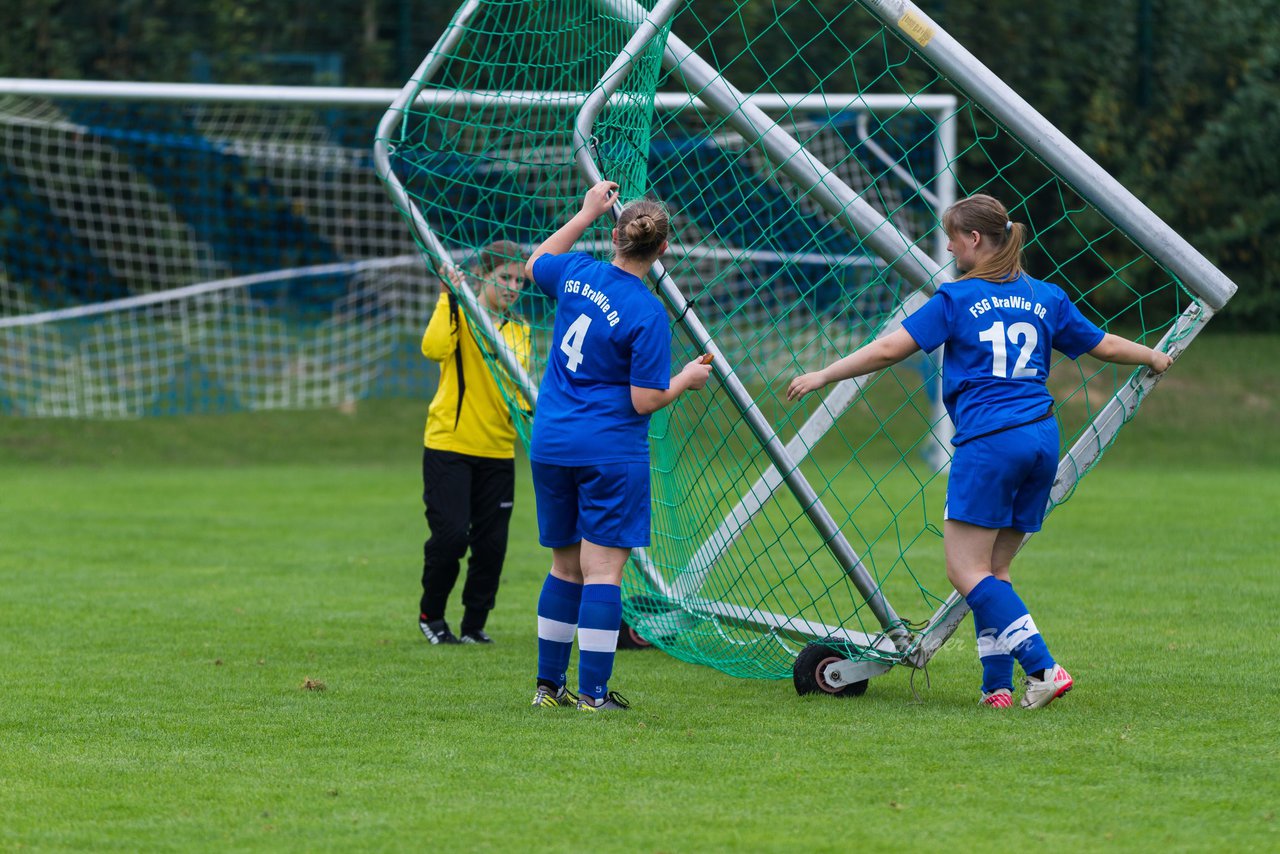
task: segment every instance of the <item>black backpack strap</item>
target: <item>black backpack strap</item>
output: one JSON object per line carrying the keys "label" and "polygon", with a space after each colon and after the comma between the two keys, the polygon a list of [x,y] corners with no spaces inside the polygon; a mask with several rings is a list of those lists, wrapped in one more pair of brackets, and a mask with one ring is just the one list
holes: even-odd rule
{"label": "black backpack strap", "polygon": [[459,314],[456,295],[450,292],[449,299],[449,308],[452,327],[457,337],[455,349],[455,358],[456,374],[458,387],[454,429],[458,427],[462,410],[466,387],[461,350],[461,340]]}

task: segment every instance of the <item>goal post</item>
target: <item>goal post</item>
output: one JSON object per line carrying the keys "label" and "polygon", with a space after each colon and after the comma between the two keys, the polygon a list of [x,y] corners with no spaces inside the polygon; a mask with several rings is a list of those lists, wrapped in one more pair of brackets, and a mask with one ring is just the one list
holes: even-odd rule
{"label": "goal post", "polygon": [[[15,416],[129,418],[171,414],[346,406],[366,397],[430,394],[435,375],[417,353],[418,338],[441,284],[386,199],[366,137],[402,90],[343,88],[0,79],[0,178],[6,190],[0,210],[0,412]],[[572,118],[586,91],[543,92],[427,89],[416,100],[431,110],[507,110],[531,102],[548,115]],[[761,248],[700,245],[688,247],[689,262],[707,267],[735,262],[758,271],[804,260],[799,253]],[[821,118],[860,107],[859,98],[831,96],[829,105],[808,94],[768,93],[757,98],[761,108],[776,114],[797,109]],[[654,99],[659,117],[705,111],[706,106],[686,93],[669,92]],[[859,116],[890,113],[903,98],[869,95]],[[462,239],[446,248],[451,265],[466,267],[476,242]],[[921,107],[940,119],[946,104],[926,101]],[[672,151],[685,143],[673,131],[663,141]],[[865,265],[866,257],[838,259],[852,269]]]}
{"label": "goal post", "polygon": [[[678,360],[711,350],[718,383],[654,415],[650,431],[654,492],[654,541],[624,577],[625,618],[645,639],[677,657],[743,676],[785,678],[816,649],[820,689],[840,693],[899,664],[921,667],[951,635],[967,610],[941,579],[940,515],[945,478],[919,452],[939,440],[936,361],[923,371],[903,365],[832,389],[824,399],[789,404],[781,392],[788,380],[897,327],[948,275],[939,215],[957,196],[990,191],[1030,226],[1029,265],[1042,277],[1061,285],[1092,321],[1177,354],[1235,288],[1043,120],[912,5],[869,0],[839,7],[761,7],[741,0],[716,6],[672,0],[578,0],[520,5],[468,0],[380,126],[374,152],[401,212],[434,237],[418,242],[428,255],[481,234],[535,244],[572,214],[586,186],[603,175],[620,183],[624,199],[654,193],[674,208],[672,250],[649,278],[669,307]],[[1062,460],[1049,508],[1065,501],[1156,383],[1153,376],[1085,359],[1055,363],[1050,382],[1063,435]],[[597,223],[579,246],[606,257],[608,231]],[[573,114],[553,119],[536,104],[542,96]],[[681,98],[697,108],[663,113],[659,104]],[[528,94],[525,103],[502,102],[498,91]]]}
{"label": "goal post", "polygon": [[[542,92],[523,90],[514,93],[434,88],[434,75],[466,31],[470,18],[482,5],[474,2],[461,8],[453,26],[404,87],[380,123],[373,157],[392,197],[405,216],[425,253],[433,259],[447,257],[444,240],[433,226],[398,176],[392,156],[402,152],[406,141],[399,134],[407,124],[448,119],[465,122],[447,111],[483,113],[509,107],[540,105],[540,121],[558,123],[561,136],[554,145],[591,171],[600,152],[582,125],[585,116],[588,129],[603,110],[621,101],[609,86],[588,91],[553,89]],[[957,103],[949,94],[915,99],[900,95],[763,93],[752,95],[730,92],[727,96],[750,107],[752,123],[719,136],[718,144],[747,148],[765,138],[776,144],[775,157],[794,158],[799,148],[767,113],[794,115],[811,111],[829,116],[858,111],[857,138],[867,140],[866,117],[873,112],[917,111],[929,116],[939,131],[933,143],[940,155],[954,145],[954,127],[949,118]],[[739,247],[686,246],[676,241],[669,256],[684,261],[695,259],[731,266],[749,260],[793,261],[807,254],[816,255],[825,266],[868,262],[868,255],[838,256],[828,253],[782,253]],[[933,234],[942,211],[936,206],[954,199],[954,179],[945,173],[933,177],[936,191],[929,194],[934,207],[919,237],[908,241],[895,231],[897,246],[922,266],[916,281],[929,290],[943,265],[914,246]],[[780,451],[786,478],[775,467],[764,473],[747,504],[739,509],[735,533],[711,537],[724,548],[759,510],[784,478],[803,480],[795,465],[797,457],[790,448]],[[822,205],[836,221],[853,205],[864,222],[879,228],[885,221],[845,185],[833,177],[811,182],[804,190],[827,189]],[[652,108],[659,113],[715,113],[714,99],[726,97],[720,89],[705,85],[695,94],[668,91],[652,93]],[[636,562],[656,591],[666,597],[697,593],[699,586],[687,575],[672,589],[641,553]],[[849,406],[854,397],[846,392],[857,384],[842,384],[831,406],[821,411],[798,442],[815,441],[830,425],[832,408]],[[731,378],[739,408],[766,441],[777,440],[753,413],[749,395],[735,373]],[[841,547],[842,561],[869,597],[876,598],[875,585],[847,543]],[[719,356],[718,365],[742,363],[742,353],[724,353],[703,331],[691,334]],[[903,181],[909,192],[920,193],[919,182],[890,161],[891,180]],[[819,169],[834,176],[832,170],[811,157],[795,174],[811,180]],[[788,618],[754,610],[751,618],[778,628]],[[740,607],[719,608],[719,603],[702,602],[704,608],[719,609],[724,617],[746,613]],[[695,316],[684,303],[671,306],[688,325]],[[892,610],[882,610],[881,623],[892,628],[899,621]],[[828,516],[823,520],[833,540],[843,540],[838,529]],[[562,138],[576,110],[575,137]],[[704,570],[715,559],[703,549]],[[635,48],[641,51],[648,36],[642,32]],[[676,287],[670,291],[670,300],[682,299]],[[540,124],[536,133],[554,133]],[[598,170],[590,172],[590,181],[600,177]],[[945,419],[938,402],[937,418]]]}
{"label": "goal post", "polygon": [[0,79],[0,178],[5,188],[0,214],[0,411],[12,416],[130,418],[159,415],[348,405],[364,396],[429,393],[434,376],[419,366],[412,329],[424,322],[434,287],[369,168],[366,132],[392,92],[372,90]]}
{"label": "goal post", "polygon": [[[854,685],[899,664],[922,666],[951,635],[966,610],[942,580],[940,525],[947,441],[935,353],[793,404],[785,400],[786,382],[896,328],[949,274],[940,214],[954,198],[989,191],[1031,228],[1028,267],[1064,290],[1100,326],[1178,355],[1231,296],[1234,286],[911,3],[789,4],[565,0],[526,3],[468,0],[405,87],[373,90],[0,80],[0,413],[12,416],[133,418],[167,414],[339,406],[372,396],[429,396],[435,379],[417,350],[423,326],[450,270],[462,273],[460,298],[497,374],[514,377],[513,417],[527,442],[522,409],[546,363],[552,306],[529,288],[516,308],[534,330],[532,362],[519,373],[464,281],[476,250],[497,239],[532,248],[574,211],[595,175],[619,181],[625,198],[656,195],[673,208],[673,249],[651,281],[668,305],[677,360],[712,349],[719,380],[651,418],[655,539],[624,576],[625,618],[641,635],[676,657],[744,677],[786,678],[807,649],[820,651],[825,689]],[[1063,440],[1051,508],[1067,500],[1156,386],[1154,376],[1085,359],[1055,363],[1050,378]],[[579,247],[605,258],[610,243],[605,222],[587,232]]]}

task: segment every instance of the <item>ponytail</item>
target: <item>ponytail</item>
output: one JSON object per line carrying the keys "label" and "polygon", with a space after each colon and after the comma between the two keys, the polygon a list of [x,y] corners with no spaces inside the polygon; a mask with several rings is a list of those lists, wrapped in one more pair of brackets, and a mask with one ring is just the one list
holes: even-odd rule
{"label": "ponytail", "polygon": [[973,269],[965,272],[959,279],[983,279],[1000,283],[1014,280],[1023,273],[1022,256],[1027,236],[1026,226],[1022,223],[1012,222],[1004,205],[992,196],[977,194],[954,202],[943,215],[943,226],[949,236],[965,235],[977,231],[994,249],[994,253]]}

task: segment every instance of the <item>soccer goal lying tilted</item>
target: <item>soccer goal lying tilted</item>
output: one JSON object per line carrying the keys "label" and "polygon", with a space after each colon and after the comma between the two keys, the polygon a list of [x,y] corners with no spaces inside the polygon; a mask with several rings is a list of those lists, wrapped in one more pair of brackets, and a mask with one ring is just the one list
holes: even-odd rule
{"label": "soccer goal lying tilted", "polygon": [[[945,593],[940,525],[951,429],[936,399],[940,353],[923,355],[863,381],[847,381],[794,406],[784,400],[788,380],[893,330],[949,276],[939,213],[956,197],[984,191],[1001,198],[1034,235],[1027,262],[1036,275],[1062,285],[1094,322],[1177,355],[1233,293],[1235,286],[910,2],[862,0],[826,17],[809,4],[699,3],[694,0],[550,0],[518,4],[468,0],[384,116],[373,148],[377,168],[425,256],[441,278],[484,243],[505,238],[532,248],[576,210],[585,189],[602,176],[620,183],[624,199],[650,194],[674,211],[672,252],[652,270],[651,282],[669,307],[678,364],[703,351],[714,353],[715,380],[705,393],[686,395],[651,420],[655,536],[624,576],[624,609],[629,641],[744,677],[793,678],[799,691],[852,695],[896,665],[922,668],[964,618],[963,599]],[[1065,501],[1156,383],[1154,377],[1085,359],[1055,364],[1050,380],[1065,444],[1050,506]],[[530,401],[545,365],[552,306],[528,293],[519,306],[536,331],[532,365],[515,362],[463,286],[458,294],[485,337],[495,370],[515,377]],[[587,248],[606,258],[609,234],[603,221],[585,236]]]}

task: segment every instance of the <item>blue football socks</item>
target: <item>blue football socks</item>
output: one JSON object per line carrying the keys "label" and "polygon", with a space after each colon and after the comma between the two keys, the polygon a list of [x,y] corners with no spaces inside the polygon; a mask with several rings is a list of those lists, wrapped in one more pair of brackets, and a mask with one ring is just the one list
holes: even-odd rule
{"label": "blue football socks", "polygon": [[583,597],[583,585],[569,582],[548,574],[543,586],[538,603],[538,681],[559,688],[564,686]]}
{"label": "blue football socks", "polygon": [[607,695],[607,684],[612,672],[622,614],[620,586],[607,584],[588,584],[583,589],[577,629],[579,649],[579,692],[597,700]]}
{"label": "blue football socks", "polygon": [[983,670],[982,692],[986,694],[1000,689],[1013,690],[1013,679],[1015,660],[1013,656],[999,649],[996,642],[997,631],[993,629],[980,627],[975,613],[975,629],[977,637],[977,651]]}
{"label": "blue football socks", "polygon": [[[1028,675],[1054,667],[1054,661],[1027,608],[1010,584],[990,575],[976,585],[965,598],[973,613],[979,642],[979,653],[984,663],[984,690],[993,690],[986,687],[988,678],[987,656],[983,655],[984,647],[995,655],[1010,654]],[[992,678],[1003,678],[1000,662],[993,662]],[[1001,684],[994,687],[1012,687],[1012,675],[1010,671],[1008,686]]]}

